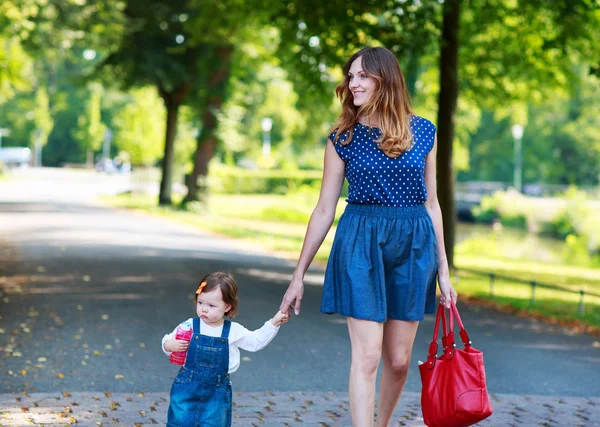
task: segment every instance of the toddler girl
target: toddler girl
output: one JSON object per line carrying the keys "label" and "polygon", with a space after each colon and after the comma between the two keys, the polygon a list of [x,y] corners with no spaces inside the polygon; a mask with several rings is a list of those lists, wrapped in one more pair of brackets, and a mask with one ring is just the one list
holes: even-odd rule
{"label": "toddler girl", "polygon": [[262,350],[276,335],[281,324],[287,322],[289,316],[279,311],[258,330],[250,331],[238,323],[230,321],[237,313],[238,305],[237,286],[232,276],[225,273],[217,272],[207,275],[202,279],[195,296],[197,317],[187,320],[193,327],[193,334],[190,342],[175,339],[177,329],[162,338],[162,349],[168,356],[173,352],[187,351],[185,365],[180,368],[171,388],[167,427],[181,427],[200,426],[231,427],[232,395],[229,374],[236,371],[240,364],[240,348],[250,351]]}

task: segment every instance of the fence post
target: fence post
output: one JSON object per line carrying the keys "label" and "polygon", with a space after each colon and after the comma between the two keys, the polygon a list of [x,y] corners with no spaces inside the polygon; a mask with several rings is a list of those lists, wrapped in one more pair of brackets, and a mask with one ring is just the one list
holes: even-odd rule
{"label": "fence post", "polygon": [[580,290],[580,294],[579,311],[579,315],[582,316],[584,315],[584,294],[585,294],[584,290]]}
{"label": "fence post", "polygon": [[495,282],[494,284],[495,279],[495,275],[494,273],[490,273],[490,291],[489,291],[491,296],[494,296],[494,288]]}
{"label": "fence post", "polygon": [[535,281],[531,281],[530,283],[531,287],[531,304],[534,305],[535,303],[535,295],[536,283]]}

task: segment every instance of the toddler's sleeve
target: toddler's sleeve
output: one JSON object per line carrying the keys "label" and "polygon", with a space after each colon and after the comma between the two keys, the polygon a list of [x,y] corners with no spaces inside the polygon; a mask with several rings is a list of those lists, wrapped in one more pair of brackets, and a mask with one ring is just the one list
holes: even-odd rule
{"label": "toddler's sleeve", "polygon": [[273,325],[269,319],[261,328],[253,331],[247,329],[238,323],[232,321],[232,325],[230,333],[230,342],[231,342],[238,347],[247,351],[253,352],[258,351],[266,347],[277,334],[280,328]]}

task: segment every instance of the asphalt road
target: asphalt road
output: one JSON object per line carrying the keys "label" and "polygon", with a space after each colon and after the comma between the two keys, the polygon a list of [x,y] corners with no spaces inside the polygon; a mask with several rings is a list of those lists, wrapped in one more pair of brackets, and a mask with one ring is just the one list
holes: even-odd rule
{"label": "asphalt road", "polygon": [[[234,273],[240,287],[240,314],[236,320],[249,328],[258,328],[276,312],[293,270],[293,262],[275,257],[257,247],[218,237],[156,217],[111,209],[95,203],[93,197],[127,187],[124,179],[55,170],[28,171],[0,183],[0,393],[29,391],[44,392],[167,392],[178,367],[170,364],[160,349],[160,339],[182,320],[195,315],[191,296],[202,274],[218,270]],[[597,336],[571,334],[555,326],[502,314],[489,309],[458,305],[475,347],[484,351],[489,390],[493,393],[599,397],[600,393],[600,350]],[[302,314],[283,326],[275,341],[258,353],[243,353],[242,366],[233,376],[235,391],[346,391],[350,348],[344,317],[321,315],[319,309],[323,269],[312,268],[307,278]],[[424,360],[432,331],[434,316],[428,316],[418,330],[406,391],[420,392],[417,359]]]}

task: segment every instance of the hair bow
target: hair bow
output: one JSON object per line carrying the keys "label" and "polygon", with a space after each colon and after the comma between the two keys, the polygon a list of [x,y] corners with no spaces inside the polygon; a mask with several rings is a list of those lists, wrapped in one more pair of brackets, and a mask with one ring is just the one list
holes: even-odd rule
{"label": "hair bow", "polygon": [[206,280],[205,282],[204,280],[199,286],[196,292],[196,294],[201,294],[201,293],[203,289],[207,284]]}

